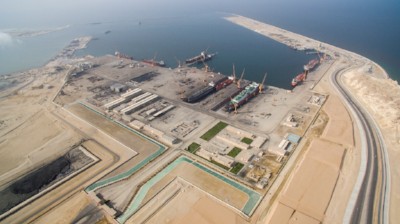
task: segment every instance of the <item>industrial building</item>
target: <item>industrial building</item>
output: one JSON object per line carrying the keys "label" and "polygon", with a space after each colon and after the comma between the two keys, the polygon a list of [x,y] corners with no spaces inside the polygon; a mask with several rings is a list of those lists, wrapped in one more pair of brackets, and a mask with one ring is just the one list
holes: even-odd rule
{"label": "industrial building", "polygon": [[117,83],[110,86],[110,88],[111,90],[117,93],[124,92],[122,91],[126,90],[127,86],[123,85],[119,83]]}
{"label": "industrial building", "polygon": [[139,101],[134,103],[127,107],[121,110],[121,114],[122,113],[126,115],[130,114],[135,111],[145,106],[146,106],[157,99],[158,97],[158,95],[157,94],[153,94]]}
{"label": "industrial building", "polygon": [[134,97],[138,95],[142,90],[138,88],[131,90],[129,90],[125,93],[121,95],[121,97],[115,100],[104,105],[104,106],[107,110],[111,110],[119,106],[124,103],[128,102]]}

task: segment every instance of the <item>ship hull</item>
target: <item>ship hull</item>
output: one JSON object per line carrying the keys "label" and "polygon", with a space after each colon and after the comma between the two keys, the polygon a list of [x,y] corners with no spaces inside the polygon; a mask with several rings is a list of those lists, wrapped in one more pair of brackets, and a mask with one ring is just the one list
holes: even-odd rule
{"label": "ship hull", "polygon": [[201,54],[199,55],[189,59],[186,59],[185,62],[187,65],[191,65],[197,63],[201,63],[211,60],[214,56],[216,54],[207,54],[203,55]]}
{"label": "ship hull", "polygon": [[218,91],[226,86],[229,79],[227,77],[223,77],[211,85],[209,85],[195,92],[191,95],[187,97],[185,101],[189,103],[195,103],[201,100],[211,94],[217,91]]}
{"label": "ship hull", "polygon": [[152,66],[165,67],[165,63],[164,62],[160,62],[151,60],[142,60],[142,62],[148,64]]}
{"label": "ship hull", "polygon": [[319,63],[319,60],[318,59],[314,59],[312,60],[306,65],[304,65],[304,70],[308,71],[312,71],[316,68]]}
{"label": "ship hull", "polygon": [[[259,94],[259,85],[255,87],[253,91],[247,93],[240,101],[236,103],[236,108],[239,108],[245,104],[253,98]],[[231,102],[227,105],[227,111],[230,112],[235,110],[235,103]]]}
{"label": "ship hull", "polygon": [[211,86],[207,86],[194,94],[188,97],[187,98],[187,102],[190,103],[195,103],[199,101],[209,95],[215,91],[215,87]]}
{"label": "ship hull", "polygon": [[226,87],[232,83],[233,83],[233,80],[228,78],[229,77],[225,77],[222,81],[221,79],[221,82],[215,86],[216,90],[217,91],[218,91]]}

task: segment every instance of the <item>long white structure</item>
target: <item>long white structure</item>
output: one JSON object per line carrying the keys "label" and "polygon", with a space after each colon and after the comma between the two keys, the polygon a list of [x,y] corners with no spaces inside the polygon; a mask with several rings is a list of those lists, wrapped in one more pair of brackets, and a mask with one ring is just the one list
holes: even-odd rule
{"label": "long white structure", "polygon": [[123,103],[128,102],[129,102],[129,100],[138,95],[139,95],[142,90],[139,88],[135,88],[137,89],[129,90],[125,93],[121,95],[121,97],[115,100],[104,105],[104,106],[107,110],[111,110],[117,107]]}
{"label": "long white structure", "polygon": [[117,107],[123,103],[128,102],[129,100],[129,99],[122,97],[119,98],[111,102],[104,105],[104,107],[108,110],[112,110],[112,109]]}
{"label": "long white structure", "polygon": [[136,88],[132,90],[129,90],[120,96],[122,97],[131,99],[132,98],[138,95],[139,95],[139,94],[142,90],[140,88]]}
{"label": "long white structure", "polygon": [[127,115],[140,108],[141,107],[146,105],[154,100],[158,98],[158,95],[154,94],[133,104],[127,107],[120,111],[124,114]]}
{"label": "long white structure", "polygon": [[147,93],[144,93],[132,99],[131,102],[135,103],[138,102],[143,99],[153,94],[149,92],[145,92]]}
{"label": "long white structure", "polygon": [[166,107],[160,111],[159,111],[152,116],[157,117],[164,114],[175,107],[174,105],[170,105]]}

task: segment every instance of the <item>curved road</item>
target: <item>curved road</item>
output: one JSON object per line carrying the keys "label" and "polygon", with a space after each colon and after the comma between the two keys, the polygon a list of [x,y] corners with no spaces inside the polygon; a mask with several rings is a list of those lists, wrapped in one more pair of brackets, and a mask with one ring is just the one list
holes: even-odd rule
{"label": "curved road", "polygon": [[353,115],[360,132],[361,142],[361,161],[359,174],[344,216],[343,223],[389,223],[388,219],[389,207],[389,192],[390,180],[386,148],[381,134],[379,128],[366,110],[364,110],[358,101],[354,99],[351,95],[343,86],[340,80],[342,74],[347,68],[341,68],[333,73],[330,80],[345,102]]}

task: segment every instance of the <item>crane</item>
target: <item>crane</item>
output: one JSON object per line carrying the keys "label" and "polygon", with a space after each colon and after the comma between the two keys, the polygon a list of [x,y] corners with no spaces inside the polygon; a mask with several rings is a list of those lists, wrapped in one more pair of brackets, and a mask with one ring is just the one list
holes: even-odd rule
{"label": "crane", "polygon": [[245,70],[244,68],[243,71],[240,77],[240,78],[237,83],[237,86],[240,90],[241,86],[241,82],[242,82]]}
{"label": "crane", "polygon": [[266,72],[262,81],[259,85],[259,93],[263,93],[262,92],[264,88],[264,84],[267,76],[267,74]]}
{"label": "crane", "polygon": [[232,74],[233,82],[236,82],[235,67],[234,63],[233,66],[233,73]]}
{"label": "crane", "polygon": [[178,68],[182,68],[185,64],[182,64],[180,60],[175,56],[175,60],[177,61],[178,67]]}
{"label": "crane", "polygon": [[157,54],[157,52],[155,52],[155,54],[153,58],[153,59],[150,60],[150,62],[151,66],[155,66]]}
{"label": "crane", "polygon": [[[231,102],[234,108],[234,114],[237,114],[238,113],[237,108],[238,107],[237,103],[232,102],[233,98],[232,100],[232,96],[230,99],[230,104]],[[228,106],[229,108],[229,105]]]}
{"label": "crane", "polygon": [[325,60],[326,56],[326,54],[325,52],[321,58],[320,52],[321,54],[322,52],[320,50],[322,45],[320,44],[322,43],[320,43],[317,50],[317,53],[320,60],[320,64],[321,63]]}
{"label": "crane", "polygon": [[208,67],[207,62],[206,64],[204,60],[202,60],[203,65],[204,65],[205,71],[207,74],[210,70],[209,69],[209,65]]}

